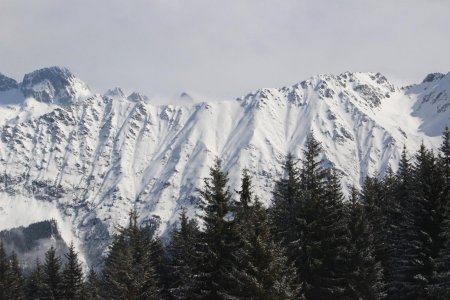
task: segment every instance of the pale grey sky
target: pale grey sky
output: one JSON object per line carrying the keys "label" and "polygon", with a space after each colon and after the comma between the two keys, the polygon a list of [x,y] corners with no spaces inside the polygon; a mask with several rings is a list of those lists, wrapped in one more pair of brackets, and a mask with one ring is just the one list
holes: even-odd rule
{"label": "pale grey sky", "polygon": [[393,80],[405,82],[418,82],[429,72],[450,72],[450,0],[376,0],[277,0],[96,0],[0,0],[0,71],[20,81],[25,73],[41,67],[57,65],[66,66],[98,92],[102,92],[111,87],[119,86],[129,91],[137,90],[149,95],[173,96],[185,91],[214,98],[233,98],[262,87],[276,87],[292,84],[319,73],[338,73],[346,71],[364,71],[381,72]]}

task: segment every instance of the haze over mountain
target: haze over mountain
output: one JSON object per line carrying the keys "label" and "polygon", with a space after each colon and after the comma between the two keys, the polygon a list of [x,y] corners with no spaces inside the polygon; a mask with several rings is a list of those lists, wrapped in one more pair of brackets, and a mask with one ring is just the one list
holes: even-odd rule
{"label": "haze over mountain", "polygon": [[1,132],[0,155],[0,230],[54,218],[58,221],[62,238],[73,240],[89,264],[95,264],[109,242],[116,225],[126,223],[129,210],[136,208],[143,223],[160,224],[161,234],[175,220],[181,207],[186,207],[192,217],[195,213],[196,191],[217,156],[229,174],[231,187],[236,189],[240,179],[240,170],[247,167],[254,178],[256,194],[269,206],[274,179],[281,175],[283,158],[289,152],[300,158],[308,134],[312,131],[324,148],[324,164],[334,166],[342,176],[342,184],[347,188],[354,184],[360,185],[367,174],[383,174],[390,165],[395,171],[403,146],[414,152],[421,143],[434,148],[440,143],[440,135],[445,126],[450,124],[450,74],[431,73],[420,83],[404,87],[396,86],[380,73],[344,73],[337,75],[317,75],[291,86],[261,89],[231,101],[198,102],[189,95],[183,94],[179,105],[156,105],[147,97],[136,92],[127,95],[119,88],[111,89],[103,95],[93,93],[87,85],[65,68],[51,67],[26,74],[21,83],[0,74],[0,128]]}

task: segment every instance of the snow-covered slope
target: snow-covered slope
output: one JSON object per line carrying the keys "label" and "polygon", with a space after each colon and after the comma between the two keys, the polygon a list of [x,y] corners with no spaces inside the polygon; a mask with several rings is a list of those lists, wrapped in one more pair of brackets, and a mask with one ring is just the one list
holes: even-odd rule
{"label": "snow-covered slope", "polygon": [[[17,218],[1,201],[25,197],[37,205],[50,202],[57,208],[64,227],[72,230],[65,236],[73,236],[89,264],[95,263],[107,244],[116,224],[125,224],[130,208],[137,208],[143,223],[159,222],[162,233],[176,218],[180,207],[187,207],[193,216],[195,209],[196,188],[201,186],[216,155],[222,159],[225,168],[229,173],[231,186],[238,187],[241,168],[247,168],[254,174],[257,193],[268,205],[274,178],[281,174],[281,164],[286,154],[291,152],[300,157],[308,133],[312,130],[325,147],[324,163],[335,166],[342,174],[344,186],[359,185],[366,174],[384,173],[389,163],[395,170],[403,144],[413,151],[422,143],[434,147],[440,142],[440,134],[446,124],[450,124],[450,73],[429,75],[423,83],[403,88],[396,87],[379,73],[345,73],[338,75],[319,75],[292,86],[275,89],[262,89],[235,100],[204,103],[187,102],[184,106],[153,105],[151,99],[137,93],[127,95],[117,87],[103,95],[92,93],[85,84],[66,69],[55,67],[36,71],[26,75],[20,84],[0,74],[0,215]],[[0,222],[0,229],[6,226]]]}

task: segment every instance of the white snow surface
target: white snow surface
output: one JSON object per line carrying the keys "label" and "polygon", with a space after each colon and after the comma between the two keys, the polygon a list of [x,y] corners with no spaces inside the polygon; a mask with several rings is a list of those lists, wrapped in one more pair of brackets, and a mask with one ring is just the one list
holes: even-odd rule
{"label": "white snow surface", "polygon": [[[254,177],[255,193],[269,206],[274,180],[282,174],[281,165],[288,151],[300,158],[308,134],[311,130],[324,147],[324,164],[334,166],[342,175],[342,184],[346,189],[354,184],[359,187],[366,175],[383,174],[389,165],[395,170],[404,144],[413,153],[422,142],[429,147],[438,148],[445,125],[450,125],[450,74],[440,76],[433,81],[401,88],[395,86],[379,73],[345,73],[338,75],[319,75],[292,86],[258,90],[235,100],[203,103],[187,103],[183,105],[155,105],[146,97],[127,96],[118,88],[104,95],[92,94],[81,80],[70,78],[75,84],[63,90],[71,92],[73,101],[53,101],[47,104],[18,94],[15,102],[9,96],[15,92],[5,92],[9,97],[5,103],[0,95],[0,111],[1,142],[0,147],[0,229],[50,218],[58,211],[58,221],[68,224],[71,232],[63,234],[73,239],[88,264],[97,264],[117,226],[126,224],[128,212],[134,208],[139,212],[142,224],[159,218],[161,235],[177,219],[180,208],[185,206],[192,217],[196,212],[196,188],[201,187],[216,156],[222,159],[224,168],[229,174],[231,191],[238,189],[241,169],[248,168]],[[26,199],[33,199],[28,207]],[[52,95],[62,94],[53,90]]]}

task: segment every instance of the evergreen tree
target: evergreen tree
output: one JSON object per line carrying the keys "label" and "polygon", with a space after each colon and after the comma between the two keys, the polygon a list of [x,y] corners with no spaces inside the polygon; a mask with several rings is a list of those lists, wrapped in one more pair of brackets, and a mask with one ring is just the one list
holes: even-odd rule
{"label": "evergreen tree", "polygon": [[111,299],[159,299],[159,289],[152,259],[151,245],[152,239],[149,235],[149,230],[145,227],[142,228],[138,225],[136,212],[132,211],[130,215],[128,227],[124,228],[119,228],[119,233],[115,236],[108,255],[105,261],[105,265],[103,271],[103,278],[102,287],[103,297]]}
{"label": "evergreen tree", "polygon": [[398,250],[399,236],[398,232],[399,228],[399,223],[403,216],[403,210],[400,203],[396,197],[397,189],[397,178],[391,168],[388,168],[382,181],[377,181],[379,184],[377,190],[380,194],[381,198],[380,205],[380,209],[377,211],[379,215],[375,218],[370,218],[370,210],[368,210],[368,206],[364,203],[366,213],[370,222],[370,224],[374,230],[375,248],[376,257],[381,263],[383,271],[385,283],[385,289],[386,295],[391,285],[390,283],[396,270],[392,268],[392,257],[398,255]]}
{"label": "evergreen tree", "polygon": [[398,172],[396,178],[395,196],[400,208],[392,221],[393,227],[391,235],[392,240],[389,251],[389,259],[388,263],[389,267],[386,271],[386,282],[388,289],[388,299],[423,299],[427,284],[426,280],[420,272],[424,259],[421,227],[417,224],[418,214],[423,213],[423,203],[418,200],[414,187],[414,180],[411,163],[407,155],[406,148],[404,148],[400,162]]}
{"label": "evergreen tree", "polygon": [[290,152],[287,156],[283,166],[284,172],[284,176],[277,181],[275,183],[272,200],[272,206],[269,211],[269,216],[272,227],[274,238],[287,252],[289,262],[297,263],[296,259],[297,253],[297,248],[294,242],[299,240],[301,231],[294,229],[299,227],[298,221],[296,213],[302,209],[301,197],[300,196],[301,191],[300,178],[300,172],[296,162],[292,154]]}
{"label": "evergreen tree", "polygon": [[[168,299],[171,297],[170,294],[169,287],[171,283],[170,264],[168,256],[166,250],[160,237],[148,235],[150,255],[150,261],[154,268],[155,274],[155,279],[158,285],[160,299]],[[151,233],[148,230],[147,233]]]}
{"label": "evergreen tree", "polygon": [[[300,280],[303,284],[304,293],[307,299],[343,299],[348,291],[348,279],[349,273],[346,267],[349,254],[349,237],[341,187],[336,173],[323,168],[320,160],[321,146],[311,133],[308,139],[301,167],[299,171],[288,157],[288,169],[287,179],[276,182],[274,197],[274,206],[271,210],[271,218],[273,223],[275,236],[287,249],[289,261],[295,264]],[[288,224],[283,224],[284,218]]]}
{"label": "evergreen tree", "polygon": [[442,195],[442,203],[444,207],[446,205],[449,198],[450,190],[450,131],[448,127],[446,127],[443,133],[442,139],[442,143],[440,148],[439,163],[441,167],[442,174],[444,183],[443,184],[444,191]]}
{"label": "evergreen tree", "polygon": [[442,238],[442,246],[435,261],[437,270],[434,275],[434,284],[430,287],[431,293],[436,299],[442,300],[450,298],[450,131],[446,126],[443,136],[443,141],[440,148],[439,163],[441,167],[441,174],[443,182],[442,194],[441,195],[442,217],[440,238]]}
{"label": "evergreen tree", "polygon": [[7,299],[8,295],[9,288],[8,283],[9,263],[8,261],[6,252],[3,245],[3,243],[0,239],[0,299]]}
{"label": "evergreen tree", "polygon": [[198,225],[196,221],[188,219],[185,209],[182,209],[179,219],[179,226],[174,226],[171,233],[171,241],[169,247],[171,258],[172,283],[170,291],[174,299],[193,299],[199,296],[195,294],[198,290],[198,286],[196,274],[196,268],[198,264],[198,260],[196,256],[197,252],[197,242],[198,244],[200,234]]}
{"label": "evergreen tree", "polygon": [[440,235],[443,220],[441,197],[444,182],[437,164],[436,158],[433,152],[426,149],[423,143],[415,156],[415,162],[413,167],[414,193],[415,199],[414,222],[415,228],[419,229],[419,241],[421,245],[420,254],[417,255],[420,260],[416,272],[416,278],[421,278],[421,283],[415,293],[417,298],[423,299],[429,297],[428,293],[429,287],[433,285],[433,278],[436,268],[435,261],[442,246],[442,238]]}
{"label": "evergreen tree", "polygon": [[8,299],[24,299],[25,295],[24,294],[24,279],[22,275],[22,271],[19,264],[16,254],[13,252],[10,259],[10,264],[8,276]]}
{"label": "evergreen tree", "polygon": [[349,298],[354,299],[363,299],[367,300],[384,299],[385,295],[381,264],[377,261],[375,253],[374,235],[373,230],[368,220],[364,207],[360,202],[358,192],[353,188],[348,206],[349,210],[350,251],[349,269],[351,270],[350,283],[350,289]]}
{"label": "evergreen tree", "polygon": [[67,261],[65,265],[64,269],[62,273],[62,283],[61,281],[62,297],[64,299],[81,299],[83,290],[83,273],[81,265],[78,258],[78,254],[75,250],[73,243],[71,243],[68,250],[68,253],[66,253],[66,257]]}
{"label": "evergreen tree", "polygon": [[[343,197],[339,180],[335,172],[331,171],[327,176],[326,181],[322,188],[313,187],[310,194],[306,189],[305,214],[304,220],[307,225],[305,231],[304,242],[302,242],[300,256],[302,261],[304,281],[307,282],[305,293],[308,298],[313,299],[331,298],[336,299],[343,298],[348,291],[348,279],[349,237],[346,221],[345,209],[343,203]],[[320,190],[324,191],[324,195],[320,195]],[[318,179],[316,183],[321,183]]]}
{"label": "evergreen tree", "polygon": [[204,180],[204,187],[200,190],[201,202],[200,206],[203,212],[202,216],[204,228],[200,238],[199,255],[200,260],[199,269],[199,291],[202,299],[226,299],[233,298],[238,283],[235,276],[237,263],[235,255],[236,246],[234,222],[230,213],[231,195],[227,186],[228,180],[227,176],[221,169],[221,161],[217,158],[215,164],[210,170],[210,177]]}
{"label": "evergreen tree", "polygon": [[302,299],[299,286],[296,282],[296,273],[295,268],[288,264],[284,251],[277,245],[273,242],[266,211],[260,202],[253,196],[251,179],[247,170],[243,170],[241,189],[239,192],[240,197],[240,201],[236,202],[233,208],[235,213],[236,226],[237,230],[237,237],[239,241],[239,249],[237,252],[239,264],[238,280],[239,284],[237,293],[240,299]]}
{"label": "evergreen tree", "polygon": [[342,299],[348,290],[346,260],[349,256],[348,251],[349,239],[343,203],[343,197],[338,177],[335,172],[323,168],[319,159],[322,150],[320,143],[310,134],[304,153],[303,165],[301,169],[302,205],[300,213],[296,218],[301,226],[297,229],[302,235],[298,242],[298,249],[297,264],[300,277],[305,286],[305,294],[308,299]]}
{"label": "evergreen tree", "polygon": [[382,181],[375,177],[367,177],[364,182],[362,189],[360,200],[364,208],[364,214],[366,217],[370,227],[372,228],[375,248],[375,252],[377,259],[379,259],[383,267],[386,267],[386,249],[388,226],[388,212],[389,208],[388,205],[392,203],[393,197],[393,189],[388,187],[389,183],[393,177],[392,170],[389,169],[386,176],[383,181]]}
{"label": "evergreen tree", "polygon": [[45,253],[45,262],[43,266],[44,274],[45,274],[44,278],[45,282],[51,291],[52,297],[56,300],[61,299],[61,276],[60,272],[61,264],[61,259],[56,254],[56,250],[52,244],[50,249]]}
{"label": "evergreen tree", "polygon": [[36,260],[36,265],[34,269],[27,278],[25,287],[25,291],[26,299],[33,300],[50,300],[54,299],[53,295],[51,290],[47,284],[45,278],[46,276],[42,267],[39,261],[40,260]]}
{"label": "evergreen tree", "polygon": [[96,300],[101,299],[100,294],[101,296],[100,289],[100,279],[99,279],[97,274],[94,269],[90,269],[87,279],[84,285],[83,292],[83,298],[87,299],[88,300]]}
{"label": "evergreen tree", "polygon": [[131,252],[126,242],[125,236],[120,234],[115,235],[112,243],[110,246],[108,255],[105,260],[105,264],[102,273],[102,287],[101,289],[103,298],[119,299],[124,298],[128,293],[128,286],[132,284],[128,283],[132,277],[131,271],[132,267],[132,261]]}

